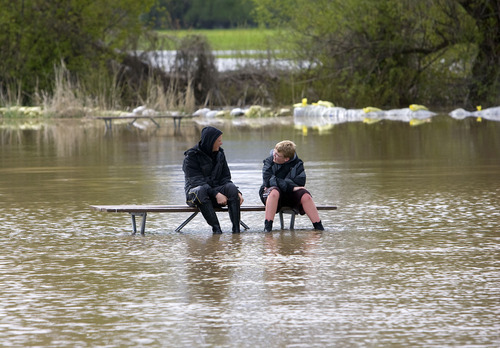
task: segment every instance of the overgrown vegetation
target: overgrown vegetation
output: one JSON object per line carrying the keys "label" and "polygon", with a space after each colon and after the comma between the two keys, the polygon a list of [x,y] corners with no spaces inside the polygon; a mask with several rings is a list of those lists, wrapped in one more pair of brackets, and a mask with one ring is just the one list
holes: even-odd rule
{"label": "overgrown vegetation", "polygon": [[479,104],[492,105],[500,103],[500,9],[496,2],[487,0],[373,0],[369,1],[363,0],[254,0],[257,6],[258,18],[262,24],[283,28],[282,41],[290,44],[289,54],[293,54],[296,59],[311,62],[310,68],[296,75],[295,99],[297,93],[352,106],[374,105],[382,107],[404,105],[415,103],[470,106]]}
{"label": "overgrown vegetation", "polygon": [[157,0],[149,12],[144,15],[144,19],[153,25],[152,26],[155,30],[168,29],[184,29],[188,28],[203,29],[209,29],[232,28],[246,26],[251,26],[255,23],[252,14],[253,4],[251,0]]}
{"label": "overgrown vegetation", "polygon": [[[153,5],[178,6],[180,1],[131,0],[55,1],[27,0],[19,1],[0,0],[0,106],[32,105],[41,106],[52,115],[76,117],[95,114],[101,110],[129,110],[139,105],[145,105],[159,111],[172,109],[188,112],[204,106],[289,105],[306,97],[310,100],[327,100],[346,107],[373,106],[391,108],[416,103],[428,105],[468,107],[500,104],[500,13],[494,2],[483,0],[315,0],[254,0],[256,18],[261,25],[273,29],[195,30],[154,32],[147,30],[141,20]],[[213,50],[255,50],[258,57],[268,61],[279,58],[289,58],[300,64],[302,69],[278,69],[272,65],[247,66],[235,72],[219,72],[216,68]],[[171,70],[162,69],[156,53],[173,48],[177,51],[175,63]]]}

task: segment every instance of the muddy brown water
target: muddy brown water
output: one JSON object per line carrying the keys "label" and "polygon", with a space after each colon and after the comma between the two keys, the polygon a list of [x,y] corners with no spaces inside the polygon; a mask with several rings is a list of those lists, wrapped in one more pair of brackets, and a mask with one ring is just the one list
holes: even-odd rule
{"label": "muddy brown water", "polygon": [[349,123],[325,129],[296,130],[291,119],[256,121],[239,120],[213,123],[224,131],[223,144],[235,182],[244,194],[246,204],[260,204],[257,192],[260,184],[262,161],[276,142],[287,138],[295,141],[307,172],[307,186],[318,204],[336,204],[339,210],[320,213],[326,230],[315,232],[306,216],[297,217],[294,230],[280,230],[278,225],[272,233],[263,233],[263,212],[247,212],[241,216],[251,229],[239,235],[231,235],[228,215],[218,214],[225,234],[214,236],[199,215],[178,234],[174,230],[188,214],[149,214],[145,237],[131,235],[130,217],[125,214],[98,213],[89,209],[90,204],[184,204],[182,153],[197,141],[202,125],[188,121],[176,132],[168,122],[139,129],[117,123],[107,134],[99,121],[54,120],[41,123],[0,120],[0,282],[0,345],[14,347],[122,346],[195,347],[453,346],[496,347],[500,342],[500,122],[457,120],[437,116],[431,122],[414,128],[403,122]]}

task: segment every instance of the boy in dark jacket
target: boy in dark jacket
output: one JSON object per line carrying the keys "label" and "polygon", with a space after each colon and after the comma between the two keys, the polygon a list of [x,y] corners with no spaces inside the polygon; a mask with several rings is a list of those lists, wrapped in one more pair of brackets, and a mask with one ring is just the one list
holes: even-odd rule
{"label": "boy in dark jacket", "polygon": [[231,174],[225,157],[224,150],[220,147],[222,144],[222,130],[209,126],[202,129],[201,136],[199,143],[184,153],[185,157],[183,164],[183,170],[185,174],[185,185],[186,201],[189,206],[198,207],[207,222],[212,228],[214,234],[222,233],[220,226],[214,207],[228,206],[228,210],[232,225],[232,233],[240,233],[240,206],[243,202],[243,198],[238,189],[231,180]]}
{"label": "boy in dark jacket", "polygon": [[292,141],[286,140],[276,144],[275,148],[271,151],[271,155],[264,160],[263,171],[263,183],[259,191],[259,195],[262,201],[265,205],[265,217],[264,232],[271,232],[275,213],[282,207],[286,206],[297,210],[301,215],[307,214],[316,230],[324,230],[315,204],[310,194],[305,188],[306,176],[302,160],[297,157],[296,152],[296,146]]}

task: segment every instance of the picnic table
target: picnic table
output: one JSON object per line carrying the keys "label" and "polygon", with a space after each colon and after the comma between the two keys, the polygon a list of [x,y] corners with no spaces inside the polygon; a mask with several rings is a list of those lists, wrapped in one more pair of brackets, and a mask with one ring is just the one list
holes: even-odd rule
{"label": "picnic table", "polygon": [[[142,236],[145,234],[146,219],[148,213],[182,213],[186,212],[191,214],[188,218],[183,221],[174,231],[179,232],[200,212],[198,208],[185,205],[90,205],[91,209],[102,212],[115,213],[128,213],[131,215],[132,223],[132,234],[135,235],[137,231],[136,220],[136,216],[142,217],[140,232]],[[279,214],[281,229],[284,229],[284,219],[283,214],[290,214],[290,229],[294,229],[295,216],[299,213],[295,210],[288,207],[284,207],[278,212]],[[239,208],[241,212],[250,212],[265,211],[265,205],[243,205]],[[331,205],[317,205],[317,210],[336,210],[338,207]],[[216,212],[227,212],[227,207],[216,208]],[[250,228],[240,219],[240,223],[245,230]]]}
{"label": "picnic table", "polygon": [[195,115],[179,115],[172,114],[168,115],[135,115],[113,116],[99,116],[95,119],[102,119],[105,123],[106,131],[112,131],[112,124],[113,120],[133,120],[129,124],[129,126],[134,124],[138,119],[148,119],[152,121],[159,129],[160,126],[156,119],[162,119],[169,118],[173,120],[174,124],[174,130],[180,130],[181,119],[196,117]]}

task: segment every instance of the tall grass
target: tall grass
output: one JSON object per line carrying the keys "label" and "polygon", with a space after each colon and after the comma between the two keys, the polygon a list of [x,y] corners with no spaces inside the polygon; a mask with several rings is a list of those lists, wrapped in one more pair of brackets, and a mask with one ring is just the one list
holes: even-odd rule
{"label": "tall grass", "polygon": [[[31,109],[15,107],[17,99],[14,88],[7,89],[9,93],[5,95],[0,95],[0,102],[4,105],[11,105],[13,107],[0,109],[0,114],[16,117],[34,117],[42,115],[57,117],[81,117],[113,114],[118,116],[125,113],[135,105],[122,106],[123,102],[119,72],[109,73],[102,71],[97,71],[78,78],[72,76],[63,63],[54,68],[54,86],[53,91],[42,91],[37,93],[42,112],[34,116]],[[188,83],[187,90],[182,90],[175,81],[169,84],[166,90],[164,84],[159,80],[151,76],[143,80],[146,84],[143,95],[137,95],[137,102],[159,112],[171,111],[175,110],[188,113],[195,111],[195,102],[192,84]]]}
{"label": "tall grass", "polygon": [[47,114],[51,115],[71,117],[83,116],[85,112],[85,106],[89,104],[89,102],[78,81],[72,81],[69,72],[62,62],[60,67],[55,67],[55,82],[54,91],[51,95],[47,92],[42,92],[43,107]]}
{"label": "tall grass", "polygon": [[0,83],[0,105],[7,106],[20,105],[20,101],[22,100],[22,84],[18,83],[8,84]]}
{"label": "tall grass", "polygon": [[141,99],[141,104],[159,112],[179,111],[185,113],[190,113],[194,112],[196,106],[192,84],[193,83],[189,82],[186,91],[182,91],[178,86],[177,81],[173,81],[168,86],[166,92],[162,83],[153,77],[150,77],[147,81],[147,92],[145,97]]}

